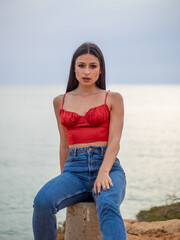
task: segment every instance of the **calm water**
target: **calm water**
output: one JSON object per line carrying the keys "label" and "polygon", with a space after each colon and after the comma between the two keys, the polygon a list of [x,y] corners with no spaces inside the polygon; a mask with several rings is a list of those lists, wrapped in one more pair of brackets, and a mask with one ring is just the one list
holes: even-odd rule
{"label": "calm water", "polygon": [[[33,240],[32,225],[31,225],[33,198],[43,184],[60,173],[58,150],[59,144],[59,138],[57,126],[52,103],[54,96],[65,92],[65,86],[0,86],[0,93],[0,178],[1,182],[0,187],[0,240]],[[126,196],[121,208],[123,218],[130,218],[134,219],[139,210],[148,208],[154,205],[164,204],[166,199],[166,195],[175,193],[180,196],[180,102],[180,85],[111,85],[106,88],[123,94],[125,110],[125,119],[123,132],[121,140],[121,148],[118,156],[126,173],[127,179],[127,189]],[[63,209],[57,216],[59,221],[65,220],[66,209]]]}

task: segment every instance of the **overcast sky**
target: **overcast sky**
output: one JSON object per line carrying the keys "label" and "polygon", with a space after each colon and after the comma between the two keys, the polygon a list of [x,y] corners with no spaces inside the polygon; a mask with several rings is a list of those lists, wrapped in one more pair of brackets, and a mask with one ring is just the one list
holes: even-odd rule
{"label": "overcast sky", "polygon": [[65,84],[67,81],[71,59],[73,53],[79,45],[86,41],[91,41],[97,44],[102,50],[104,54],[106,64],[107,84],[116,83],[180,83],[180,0],[93,0],[88,1],[82,0],[0,0],[0,70],[0,84]]}

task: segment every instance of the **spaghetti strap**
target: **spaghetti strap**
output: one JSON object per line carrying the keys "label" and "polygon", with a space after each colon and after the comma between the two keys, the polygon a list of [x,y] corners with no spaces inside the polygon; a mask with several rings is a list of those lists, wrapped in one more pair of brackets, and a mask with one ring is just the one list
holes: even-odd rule
{"label": "spaghetti strap", "polygon": [[63,95],[62,107],[61,107],[63,110],[64,100],[66,93]]}
{"label": "spaghetti strap", "polygon": [[106,94],[105,101],[105,105],[106,103],[107,96],[110,90],[108,90]]}

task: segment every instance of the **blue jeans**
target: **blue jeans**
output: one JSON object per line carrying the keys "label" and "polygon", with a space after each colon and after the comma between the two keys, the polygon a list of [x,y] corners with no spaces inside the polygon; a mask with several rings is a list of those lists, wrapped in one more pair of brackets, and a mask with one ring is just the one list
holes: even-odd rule
{"label": "blue jeans", "polygon": [[124,198],[126,190],[126,176],[118,158],[116,158],[109,174],[114,185],[107,190],[101,189],[101,193],[96,195],[94,193],[93,186],[104,157],[107,146],[88,146],[88,147],[74,148],[70,149],[68,158],[65,161],[63,172],[58,176],[47,182],[40,190],[37,194],[34,200],[33,224],[34,240],[55,240],[57,235],[56,216],[57,211],[76,203],[86,201],[94,201],[96,205],[100,228],[103,240],[127,240],[127,235],[126,230],[120,211],[120,206]]}

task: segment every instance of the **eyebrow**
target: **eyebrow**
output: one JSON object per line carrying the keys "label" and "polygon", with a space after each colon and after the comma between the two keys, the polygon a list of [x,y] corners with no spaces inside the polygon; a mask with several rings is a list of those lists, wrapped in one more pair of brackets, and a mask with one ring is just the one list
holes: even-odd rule
{"label": "eyebrow", "polygon": [[[99,64],[96,62],[92,62],[89,64]],[[79,63],[83,63],[84,65],[84,62],[77,62]]]}

